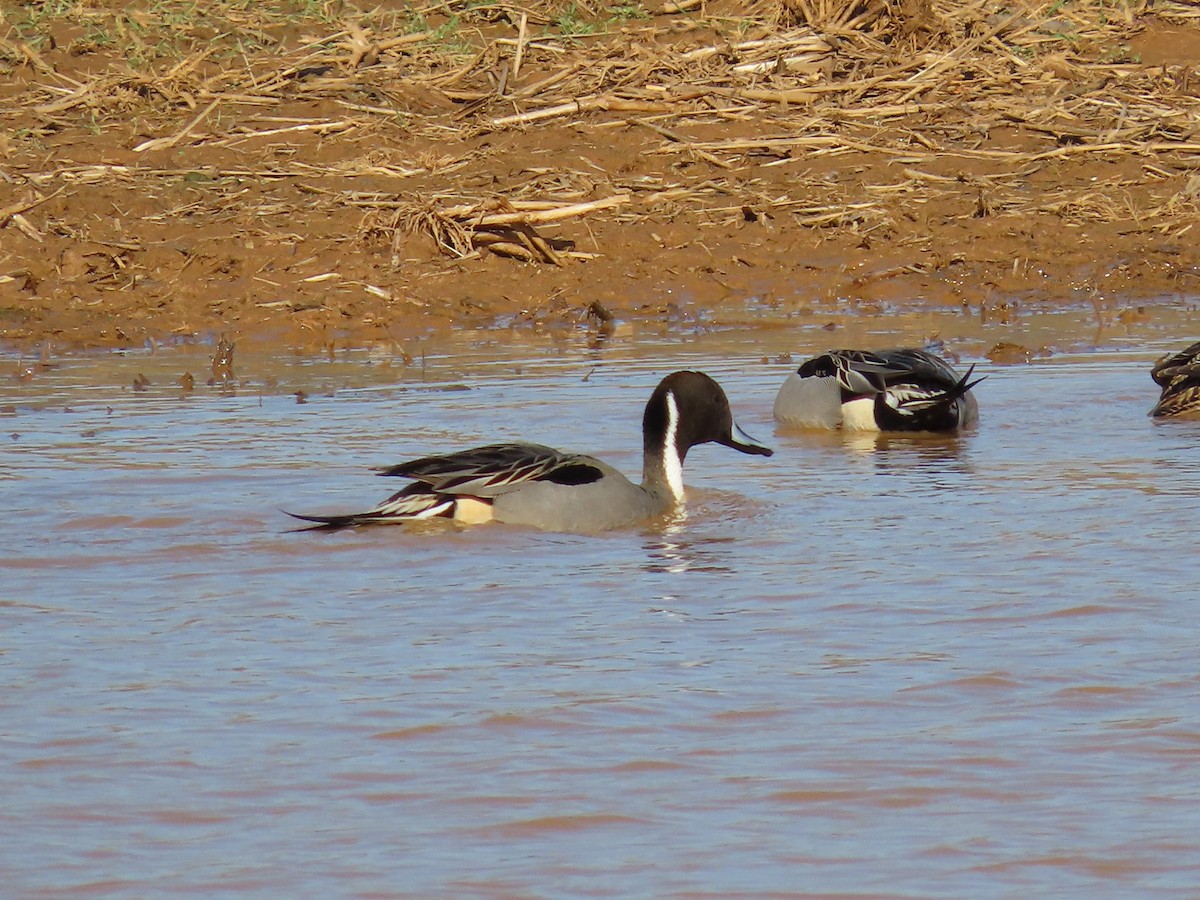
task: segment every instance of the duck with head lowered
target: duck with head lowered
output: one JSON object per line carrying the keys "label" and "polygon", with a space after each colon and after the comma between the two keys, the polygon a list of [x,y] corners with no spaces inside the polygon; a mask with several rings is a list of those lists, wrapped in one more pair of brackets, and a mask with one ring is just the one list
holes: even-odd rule
{"label": "duck with head lowered", "polygon": [[948,362],[923,349],[902,348],[882,351],[832,350],[807,360],[783,382],[774,404],[774,416],[780,423],[807,428],[858,431],[955,432],[978,422],[978,404],[971,390],[982,378],[971,380],[973,365],[961,377]]}
{"label": "duck with head lowered", "polygon": [[1200,341],[1174,354],[1167,355],[1159,359],[1151,370],[1151,377],[1161,388],[1161,396],[1148,415],[1158,418],[1179,417],[1200,415]]}
{"label": "duck with head lowered", "polygon": [[683,463],[690,448],[712,441],[747,454],[770,456],[774,452],[748,436],[734,421],[726,395],[716,380],[701,372],[679,370],[663,379],[651,395],[643,414],[643,481],[636,485],[611,466],[589,455],[559,451],[542,445],[517,442],[493,444],[444,455],[429,456],[381,469],[379,475],[407,477],[411,482],[379,505],[362,513],[331,515],[291,515],[329,529],[375,524],[392,524],[439,517],[470,525],[493,521],[564,532],[598,532],[635,524],[669,512],[684,502]]}

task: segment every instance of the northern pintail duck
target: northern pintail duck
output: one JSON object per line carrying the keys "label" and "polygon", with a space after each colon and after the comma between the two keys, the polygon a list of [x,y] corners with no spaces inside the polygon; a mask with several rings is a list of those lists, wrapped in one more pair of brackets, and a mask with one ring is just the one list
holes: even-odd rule
{"label": "northern pintail duck", "polygon": [[953,431],[976,423],[978,416],[978,404],[970,389],[982,379],[971,380],[973,366],[961,377],[946,361],[921,349],[895,349],[881,351],[833,350],[807,360],[783,382],[774,404],[774,416],[779,422],[803,427],[860,431]]}
{"label": "northern pintail duck", "polygon": [[680,371],[663,378],[649,399],[643,415],[644,465],[642,484],[634,484],[613,467],[593,457],[529,443],[493,444],[446,455],[430,456],[384,468],[378,474],[410,478],[414,480],[375,508],[359,514],[295,516],[326,528],[395,523],[441,517],[472,525],[490,521],[527,525],[551,531],[594,532],[630,525],[668,512],[684,501],[683,463],[689,448],[712,441],[748,454],[770,456],[774,452],[748,436],[734,422],[725,393],[715,380],[700,372]]}
{"label": "northern pintail duck", "polygon": [[1155,417],[1171,417],[1200,413],[1200,341],[1176,353],[1162,357],[1152,368],[1151,377],[1162,389],[1160,398],[1149,414]]}

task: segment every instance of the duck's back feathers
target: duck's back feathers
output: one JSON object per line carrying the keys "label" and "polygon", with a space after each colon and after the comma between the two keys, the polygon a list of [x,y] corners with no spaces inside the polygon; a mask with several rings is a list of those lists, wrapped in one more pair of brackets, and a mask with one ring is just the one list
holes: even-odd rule
{"label": "duck's back feathers", "polygon": [[489,445],[449,454],[429,456],[381,469],[379,475],[407,477],[424,483],[438,493],[474,495],[481,497],[494,497],[528,482],[543,480],[566,485],[584,484],[599,480],[603,475],[595,460],[578,454],[567,454],[542,445],[527,443],[504,443]]}
{"label": "duck's back feathers", "polygon": [[1160,398],[1149,414],[1154,417],[1170,417],[1200,413],[1200,343],[1196,343],[1177,353],[1163,357],[1151,368],[1151,377],[1162,389]]}

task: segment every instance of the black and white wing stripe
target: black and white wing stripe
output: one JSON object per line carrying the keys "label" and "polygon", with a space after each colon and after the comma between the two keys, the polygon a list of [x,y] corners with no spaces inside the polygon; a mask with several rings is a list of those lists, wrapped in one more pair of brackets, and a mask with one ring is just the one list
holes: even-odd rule
{"label": "black and white wing stripe", "polygon": [[546,446],[523,443],[507,443],[490,445],[451,454],[425,457],[380,470],[379,475],[408,477],[426,484],[438,493],[483,497],[494,497],[530,481],[550,481],[560,484],[582,484],[601,479],[602,473],[591,458],[575,454],[565,454]]}
{"label": "black and white wing stripe", "polygon": [[[883,407],[898,417],[895,422],[880,422],[884,425],[912,430],[942,430],[960,425],[964,411],[960,408],[959,403],[971,388],[980,382],[982,378],[971,380],[974,369],[972,365],[961,378],[956,378],[948,388],[940,383],[906,383],[889,386],[882,394]],[[877,411],[881,407],[877,400]]]}
{"label": "black and white wing stripe", "polygon": [[456,500],[451,496],[436,493],[424,484],[417,482],[407,486],[370,510],[360,513],[329,515],[310,515],[287,513],[295,518],[316,523],[318,528],[335,529],[368,524],[383,524],[426,519],[441,516],[453,517]]}
{"label": "black and white wing stripe", "polygon": [[889,387],[912,384],[945,390],[954,388],[960,379],[954,369],[942,359],[920,349],[896,349],[878,352],[858,350],[833,350],[807,361],[798,371],[799,376],[835,377],[840,387],[855,396],[868,396],[880,393]]}
{"label": "black and white wing stripe", "polygon": [[852,350],[833,350],[805,362],[796,372],[801,377],[834,377],[840,388],[854,395],[870,395],[878,393],[885,388],[887,375],[903,374],[904,370],[893,365],[883,356],[868,351]]}

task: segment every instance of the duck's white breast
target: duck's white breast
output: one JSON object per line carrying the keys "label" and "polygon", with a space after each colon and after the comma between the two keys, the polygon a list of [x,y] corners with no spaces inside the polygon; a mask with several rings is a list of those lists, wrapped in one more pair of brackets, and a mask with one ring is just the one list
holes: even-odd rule
{"label": "duck's white breast", "polygon": [[847,431],[879,431],[880,427],[876,419],[875,410],[875,399],[871,397],[860,397],[840,404],[843,429]]}

